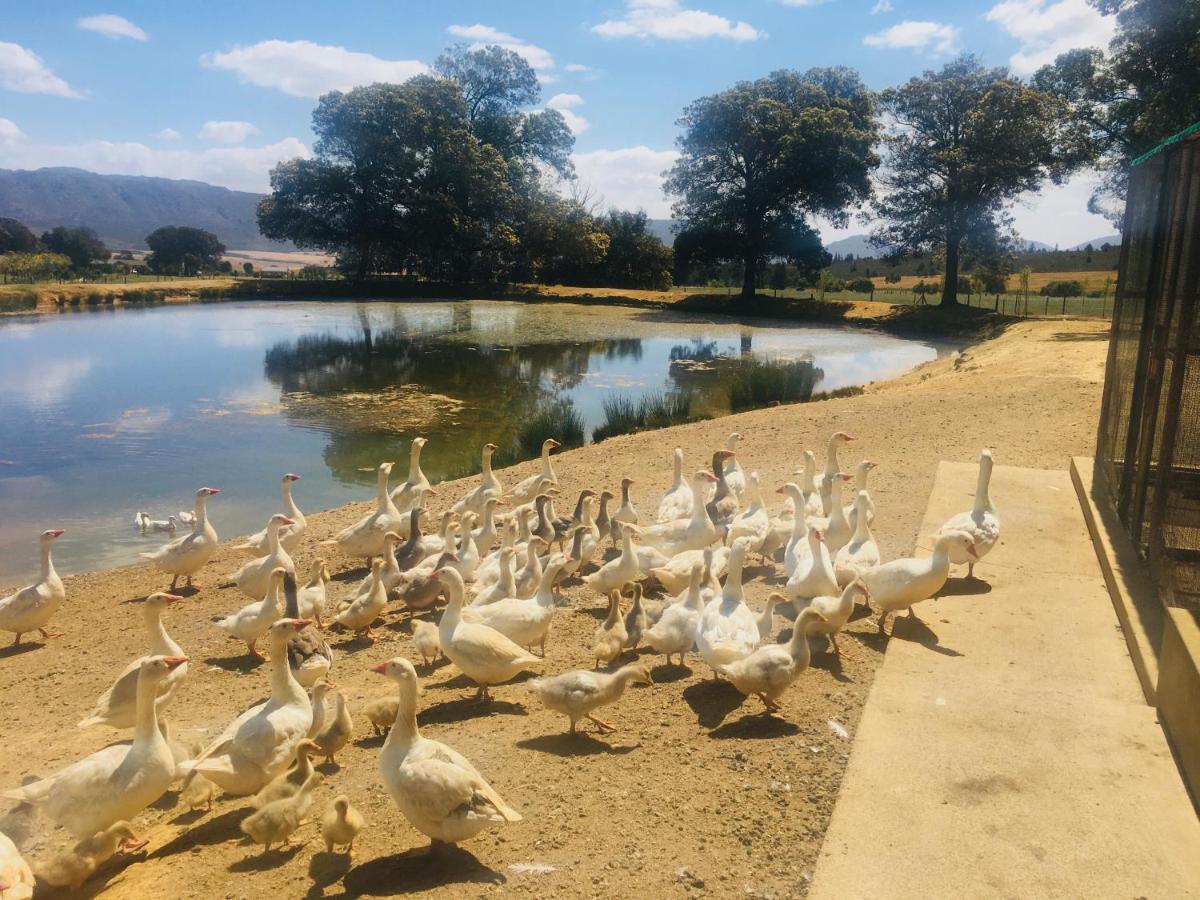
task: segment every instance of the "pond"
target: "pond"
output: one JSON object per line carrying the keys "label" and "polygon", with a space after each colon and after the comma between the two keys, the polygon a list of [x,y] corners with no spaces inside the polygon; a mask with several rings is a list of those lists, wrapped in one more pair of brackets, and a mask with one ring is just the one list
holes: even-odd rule
{"label": "pond", "polygon": [[810,360],[818,392],[896,376],[937,355],[934,346],[854,329],[805,326],[763,319],[747,325],[727,318],[613,307],[485,301],[348,303],[259,301],[185,305],[0,319],[0,583],[11,584],[36,571],[36,535],[48,527],[68,529],[54,552],[61,573],[130,563],[164,537],[138,534],[133,519],[139,509],[158,519],[191,506],[194,489],[205,484],[223,489],[209,509],[223,539],[256,531],[279,504],[279,477],[288,470],[303,476],[294,493],[306,513],[369,497],[372,476],[360,470],[392,458],[402,479],[412,436],[427,436],[422,466],[432,480],[477,470],[479,447],[487,441],[512,447],[521,420],[551,401],[570,401],[588,434],[604,420],[604,399],[691,390],[702,413],[715,416],[729,410],[721,372],[693,363],[715,357]]}

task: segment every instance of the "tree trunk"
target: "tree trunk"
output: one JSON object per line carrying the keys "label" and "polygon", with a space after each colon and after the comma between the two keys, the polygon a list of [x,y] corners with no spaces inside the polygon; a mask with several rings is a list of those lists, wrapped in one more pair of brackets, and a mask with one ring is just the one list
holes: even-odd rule
{"label": "tree trunk", "polygon": [[363,243],[360,247],[360,256],[356,270],[355,281],[360,283],[365,281],[369,262],[369,255],[370,243]]}
{"label": "tree trunk", "polygon": [[957,294],[957,286],[959,267],[959,240],[956,236],[947,240],[946,251],[944,281],[940,306],[949,306],[958,305]]}
{"label": "tree trunk", "polygon": [[744,260],[744,267],[742,285],[740,296],[740,300],[752,300],[756,291],[756,272],[757,268],[755,255],[749,253]]}

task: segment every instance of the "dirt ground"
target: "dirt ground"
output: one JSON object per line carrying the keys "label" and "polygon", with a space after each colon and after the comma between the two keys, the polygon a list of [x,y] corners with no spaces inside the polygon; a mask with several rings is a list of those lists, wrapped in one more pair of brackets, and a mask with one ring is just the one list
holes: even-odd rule
{"label": "dirt ground", "polygon": [[[603,716],[620,728],[616,735],[567,737],[565,720],[543,709],[518,682],[496,688],[491,705],[472,703],[473,687],[447,663],[423,674],[422,728],[468,756],[526,821],[497,829],[430,860],[400,857],[425,841],[397,811],[378,780],[379,746],[360,710],[389,686],[368,667],[398,654],[418,660],[407,630],[393,615],[374,645],[334,635],[334,678],[347,694],[358,732],[317,794],[318,815],[336,794],[346,793],[368,819],[353,860],[325,853],[316,826],[307,825],[293,849],[262,855],[238,830],[247,802],[226,797],[207,813],[187,813],[170,793],[136,822],[150,843],[142,855],[116,858],[86,885],[80,896],[163,897],[489,896],[508,890],[557,897],[646,896],[803,897],[835,800],[863,704],[886,645],[865,617],[850,623],[841,665],[815,645],[813,668],[785,695],[782,719],[768,719],[690,654],[686,671],[653,658],[655,686],[634,688]],[[1015,323],[1003,335],[852,398],[774,408],[610,441],[564,454],[555,462],[568,506],[582,487],[615,489],[623,475],[635,477],[634,502],[646,520],[669,482],[672,447],[682,446],[689,471],[702,465],[731,430],[743,434],[742,465],[761,474],[770,504],[807,447],[823,458],[826,436],[840,428],[858,435],[841,458],[845,469],[867,456],[881,463],[872,476],[877,535],[886,559],[912,551],[938,459],[969,461],[987,444],[1000,464],[1059,469],[1092,449],[1108,333],[1104,322],[1043,321]],[[20,653],[0,652],[0,692],[5,699],[0,750],[0,786],[53,771],[119,737],[103,728],[79,731],[75,725],[125,662],[144,652],[139,607],[124,604],[168,583],[146,565],[84,574],[67,579],[68,603],[53,624],[68,634]],[[243,562],[225,545],[203,573],[204,588],[171,612],[167,627],[193,659],[189,674],[168,715],[184,739],[201,743],[267,690],[267,671],[209,624],[211,616],[239,608],[246,598],[212,586]],[[554,623],[544,668],[550,674],[590,664],[589,649],[603,600],[575,583]],[[0,800],[0,826],[34,859],[64,839],[43,820]],[[366,503],[314,515],[296,562],[305,571],[321,540],[361,515]],[[334,595],[363,574],[360,562],[333,557]],[[751,605],[760,610],[774,576],[757,567],[746,589]],[[445,484],[432,506],[435,516],[474,484]],[[500,473],[507,483],[531,473],[535,462]],[[969,507],[974,484],[963,484],[963,508]],[[220,529],[220,497],[209,507]],[[863,833],[862,841],[887,840],[885,835]]]}

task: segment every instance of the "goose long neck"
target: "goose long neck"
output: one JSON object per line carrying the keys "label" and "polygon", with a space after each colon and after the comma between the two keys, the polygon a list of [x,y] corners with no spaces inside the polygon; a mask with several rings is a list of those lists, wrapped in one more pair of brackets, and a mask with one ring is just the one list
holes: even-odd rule
{"label": "goose long neck", "polygon": [[608,614],[605,621],[606,626],[610,627],[614,626],[620,617],[619,594],[615,592],[609,597],[609,607]]}
{"label": "goose long neck", "polygon": [[152,742],[163,741],[156,714],[156,706],[158,681],[140,674],[137,683],[133,747],[147,748]]}
{"label": "goose long neck", "polygon": [[825,470],[826,476],[832,476],[841,470],[838,461],[838,449],[840,444],[840,440],[836,435],[830,438],[827,447],[827,456]]}
{"label": "goose long neck", "polygon": [[981,461],[978,474],[974,510],[977,514],[992,509],[989,491],[992,466],[990,458]]}
{"label": "goose long neck", "polygon": [[515,565],[513,557],[511,553],[501,559],[499,579],[501,590],[505,596],[512,596],[515,592]]}
{"label": "goose long neck", "polygon": [[169,656],[183,655],[180,647],[169,635],[163,622],[161,608],[152,605],[147,607],[144,621],[150,640],[150,644],[153,654]]}
{"label": "goose long neck", "polygon": [[273,521],[268,528],[267,533],[267,539],[269,555],[273,556],[279,551],[279,536],[280,524]]}
{"label": "goose long neck", "polygon": [[272,640],[271,653],[271,677],[272,699],[278,703],[291,702],[304,703],[308,701],[307,695],[292,674],[288,660],[287,645],[287,638]]}
{"label": "goose long neck", "polygon": [[193,530],[197,532],[203,531],[207,523],[206,508],[207,495],[199,494],[196,499],[194,510],[195,524]]}
{"label": "goose long neck", "polygon": [[385,511],[390,500],[388,493],[388,487],[389,471],[385,468],[381,468],[377,475],[377,509],[381,512]]}
{"label": "goose long neck", "polygon": [[418,442],[414,441],[410,451],[410,459],[407,483],[414,484],[418,483],[421,479],[420,457],[423,445]]}
{"label": "goose long neck", "polygon": [[682,473],[682,466],[683,458],[682,453],[677,451],[673,456],[673,475],[672,490],[678,489],[683,484]]}
{"label": "goose long neck", "polygon": [[742,579],[744,556],[744,548],[742,544],[736,544],[730,554],[726,580],[723,590],[723,599],[727,602],[744,602],[744,593],[742,585]]}
{"label": "goose long neck", "polygon": [[550,453],[551,449],[549,445],[544,445],[541,452],[542,476],[556,482],[557,480],[554,474],[550,460]]}
{"label": "goose long neck", "polygon": [[870,539],[872,535],[867,521],[868,517],[868,504],[865,496],[861,495],[856,499],[855,508],[855,530],[853,538],[854,542],[861,542]]}
{"label": "goose long neck", "polygon": [[39,578],[40,582],[45,582],[54,580],[58,577],[52,561],[52,543],[48,540],[43,542],[40,548],[40,561]]}
{"label": "goose long neck", "polygon": [[805,459],[805,465],[803,473],[803,488],[805,492],[812,493],[816,490],[815,477],[815,457],[811,452],[807,452]]}
{"label": "goose long neck", "polygon": [[553,565],[545,568],[542,574],[539,585],[537,596],[537,601],[540,606],[545,607],[550,607],[554,605],[553,585],[563,567],[560,565]]}
{"label": "goose long neck", "polygon": [[445,578],[444,585],[447,596],[447,606],[442,619],[441,625],[453,628],[460,622],[464,596],[464,590],[461,580],[452,578]]}
{"label": "goose long neck", "polygon": [[627,482],[623,482],[621,488],[621,506],[628,506],[630,502],[630,484]]}
{"label": "goose long neck", "polygon": [[481,472],[482,478],[485,483],[489,483],[493,480],[492,459],[492,451],[485,449],[481,456]]}
{"label": "goose long neck", "polygon": [[281,490],[283,505],[289,516],[293,517],[298,510],[292,496],[292,479],[286,479],[282,481]]}
{"label": "goose long neck", "polygon": [[790,654],[800,668],[807,668],[810,662],[811,654],[808,642],[808,629],[812,611],[805,608],[795,621],[789,647]]}
{"label": "goose long neck", "polygon": [[636,560],[636,556],[633,547],[633,540],[631,528],[625,527],[622,530],[622,556],[627,560]]}
{"label": "goose long neck", "polygon": [[399,695],[396,719],[385,740],[384,749],[394,746],[404,748],[408,746],[419,737],[419,732],[416,715],[417,697],[416,684],[406,681],[399,683]]}
{"label": "goose long neck", "polygon": [[685,603],[689,608],[699,611],[702,609],[701,594],[700,590],[704,568],[702,565],[694,565],[691,570],[687,598],[686,596]]}

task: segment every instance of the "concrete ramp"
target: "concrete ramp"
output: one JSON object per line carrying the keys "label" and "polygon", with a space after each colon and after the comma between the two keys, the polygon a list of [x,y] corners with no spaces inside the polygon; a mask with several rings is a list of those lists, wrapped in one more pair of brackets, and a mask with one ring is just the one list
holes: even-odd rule
{"label": "concrete ramp", "polygon": [[[917,606],[919,622],[900,616],[865,707],[809,896],[822,899],[1031,897],[1162,898],[1200,897],[1200,826],[1152,707],[1146,706],[1068,472],[995,467],[990,491],[1002,522],[1002,543],[976,568],[979,584],[951,577],[946,596]],[[929,553],[929,535],[951,515],[972,506],[977,467],[943,462],[939,467],[919,541],[920,553]]]}

